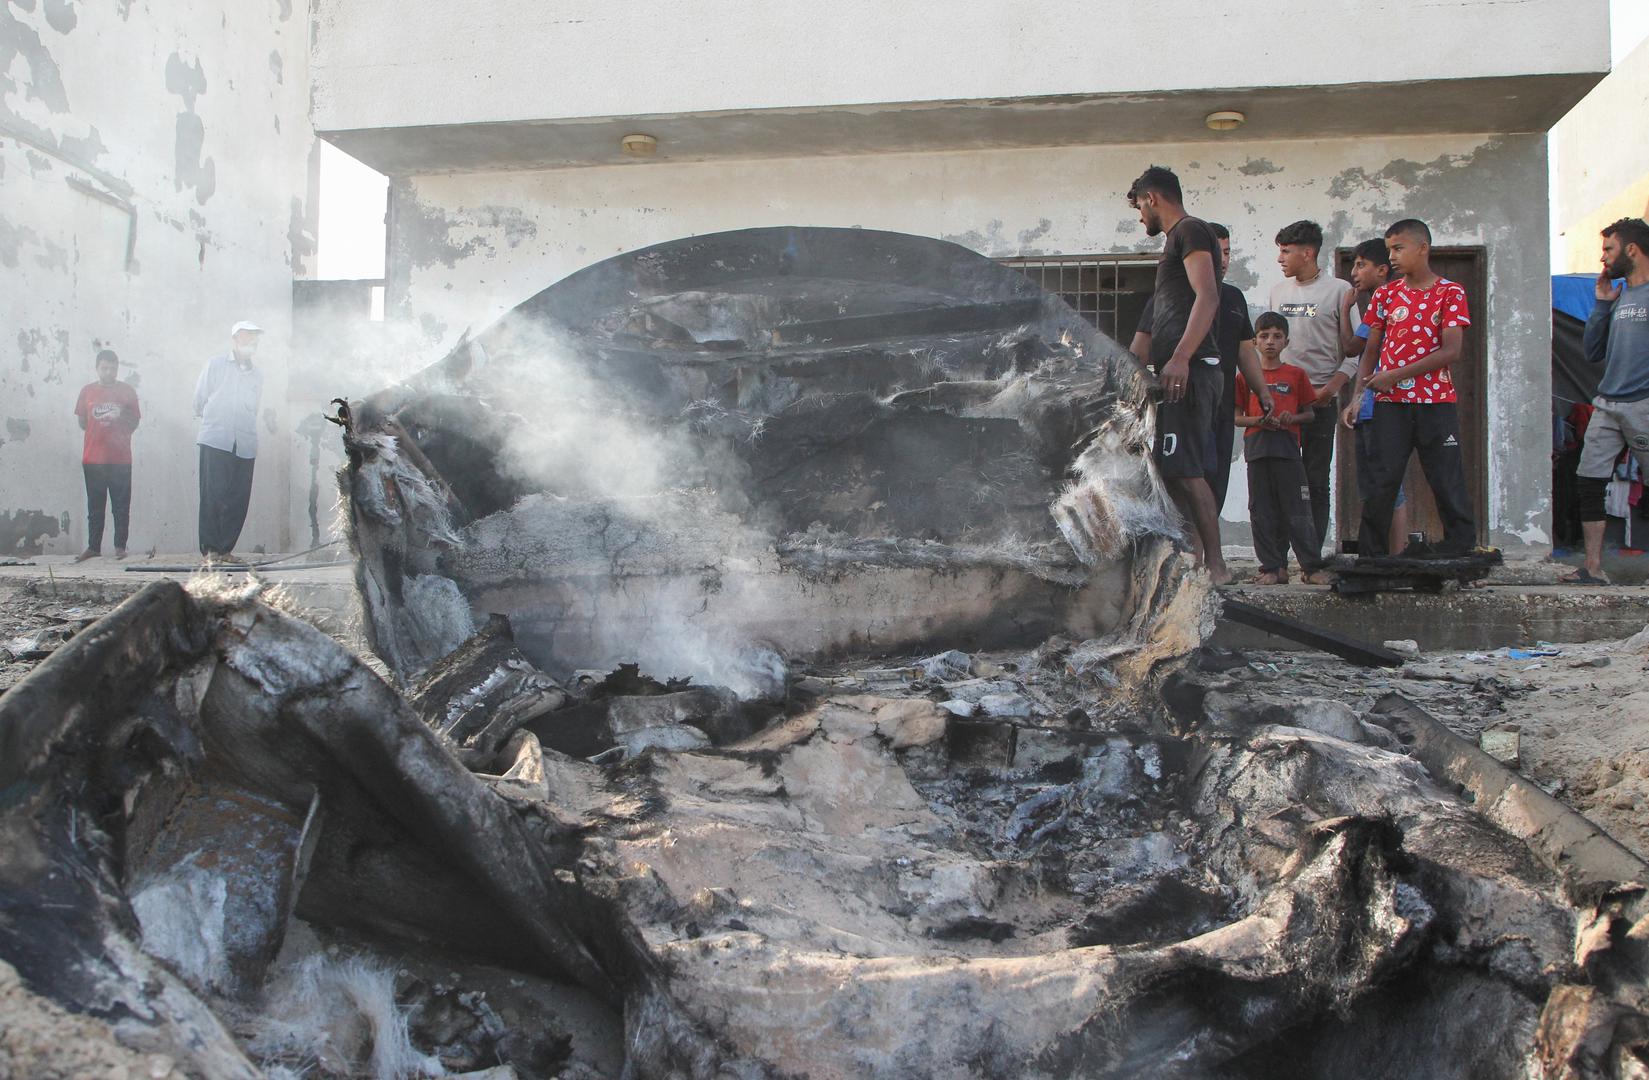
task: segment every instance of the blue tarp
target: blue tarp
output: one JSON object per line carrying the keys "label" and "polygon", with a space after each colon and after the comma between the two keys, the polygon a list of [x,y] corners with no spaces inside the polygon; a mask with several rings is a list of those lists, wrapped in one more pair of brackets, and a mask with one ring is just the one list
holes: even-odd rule
{"label": "blue tarp", "polygon": [[1588,318],[1595,302],[1596,274],[1565,274],[1552,276],[1553,308],[1583,322]]}

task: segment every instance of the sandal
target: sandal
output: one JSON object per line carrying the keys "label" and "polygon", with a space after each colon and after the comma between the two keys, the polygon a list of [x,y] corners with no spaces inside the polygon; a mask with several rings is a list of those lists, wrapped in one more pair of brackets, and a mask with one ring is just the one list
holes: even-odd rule
{"label": "sandal", "polygon": [[1608,586],[1612,584],[1606,576],[1593,574],[1583,567],[1574,572],[1559,579],[1560,584],[1583,586]]}

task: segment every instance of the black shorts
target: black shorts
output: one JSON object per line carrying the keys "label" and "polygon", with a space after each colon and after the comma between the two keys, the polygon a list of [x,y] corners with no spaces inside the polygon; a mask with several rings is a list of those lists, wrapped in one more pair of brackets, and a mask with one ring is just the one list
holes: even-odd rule
{"label": "black shorts", "polygon": [[1212,471],[1215,448],[1212,434],[1214,414],[1221,400],[1224,380],[1217,357],[1211,360],[1192,359],[1185,395],[1176,403],[1160,402],[1156,412],[1156,437],[1153,447],[1153,457],[1161,476],[1167,479],[1205,477]]}

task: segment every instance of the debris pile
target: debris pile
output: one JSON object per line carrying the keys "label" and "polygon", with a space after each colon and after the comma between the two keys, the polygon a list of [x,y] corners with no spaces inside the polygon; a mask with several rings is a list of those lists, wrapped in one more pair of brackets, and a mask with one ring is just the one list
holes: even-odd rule
{"label": "debris pile", "polygon": [[[1366,709],[1266,692],[1194,658],[1213,621],[1210,592],[1171,548],[1172,524],[1142,453],[1146,384],[1122,355],[989,262],[914,238],[830,230],[760,230],[681,242],[594,266],[522,306],[551,319],[581,364],[554,362],[570,393],[590,393],[590,364],[606,365],[608,397],[577,403],[637,441],[553,449],[535,465],[516,452],[536,429],[476,392],[522,387],[552,334],[509,319],[407,386],[339,412],[350,460],[343,481],[373,664],[292,614],[258,585],[156,583],[70,638],[0,700],[0,959],[0,1005],[30,1021],[0,1047],[40,1076],[42,1033],[73,1031],[91,1067],[194,1076],[568,1078],[1461,1076],[1640,1076],[1649,1050],[1645,864],[1393,695]],[[672,450],[607,475],[596,451],[660,445]]]}

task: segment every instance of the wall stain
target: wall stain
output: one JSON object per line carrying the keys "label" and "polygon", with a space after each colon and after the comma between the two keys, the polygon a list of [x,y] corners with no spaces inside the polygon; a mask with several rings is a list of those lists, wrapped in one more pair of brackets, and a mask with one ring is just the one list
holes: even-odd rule
{"label": "wall stain", "polygon": [[278,14],[279,21],[284,22],[290,19],[292,12],[292,5],[291,0],[277,0]]}
{"label": "wall stain", "polygon": [[32,172],[50,171],[54,168],[51,159],[30,149],[25,151],[25,158]]}
{"label": "wall stain", "polygon": [[60,34],[68,35],[76,28],[77,16],[73,0],[44,0],[43,13],[49,25]]}
{"label": "wall stain", "polygon": [[[21,93],[25,100],[40,101],[50,112],[62,114],[69,112],[69,104],[60,69],[43,43],[37,30],[17,19],[10,9],[15,0],[0,4],[0,113],[21,120],[2,104],[5,96]],[[26,88],[20,87],[11,74],[19,57],[28,71]],[[33,11],[34,4],[16,4],[22,11]]]}
{"label": "wall stain", "polygon": [[1031,248],[1032,243],[1049,234],[1052,229],[1052,221],[1047,218],[1040,218],[1037,227],[1033,229],[1021,230],[1018,235],[1019,253],[1023,255],[1032,255],[1043,254],[1041,250]]}
{"label": "wall stain", "polygon": [[14,225],[4,218],[0,218],[0,266],[11,268],[18,268],[21,249],[24,244],[34,245],[39,243],[38,235],[31,227],[24,225]]}
{"label": "wall stain", "polygon": [[173,51],[167,59],[164,76],[166,90],[183,98],[186,109],[193,110],[198,96],[206,92],[207,82],[202,65],[198,59],[191,63],[186,63],[178,52]]}
{"label": "wall stain", "polygon": [[271,50],[269,57],[269,64],[271,73],[276,83],[279,84],[284,84],[283,71],[283,60],[278,50]]}
{"label": "wall stain", "polygon": [[196,101],[208,88],[203,68],[198,59],[192,63],[186,63],[176,51],[167,60],[165,71],[166,90],[184,99],[185,111],[177,115],[174,151],[174,189],[194,188],[197,203],[204,205],[215,193],[216,175],[214,158],[204,155],[205,130],[203,121],[195,111]]}
{"label": "wall stain", "polygon": [[392,181],[392,205],[394,209],[395,227],[392,231],[392,262],[403,267],[418,268],[440,264],[453,269],[460,260],[469,258],[480,252],[494,250],[483,237],[471,235],[460,243],[453,239],[453,232],[466,224],[461,218],[454,218],[418,200],[409,181]]}
{"label": "wall stain", "polygon": [[1257,176],[1274,174],[1284,171],[1283,167],[1276,165],[1266,158],[1249,158],[1243,165],[1239,166],[1237,171],[1248,176]]}
{"label": "wall stain", "polygon": [[43,241],[43,252],[36,256],[36,264],[43,269],[60,271],[65,273],[69,271],[67,249],[47,236]]}
{"label": "wall stain", "polygon": [[1226,271],[1225,280],[1246,292],[1258,286],[1260,279],[1258,274],[1252,265],[1252,257],[1244,255],[1233,257]]}
{"label": "wall stain", "polygon": [[14,441],[25,441],[31,436],[31,423],[26,418],[7,417],[5,421],[5,428],[10,439]]}

